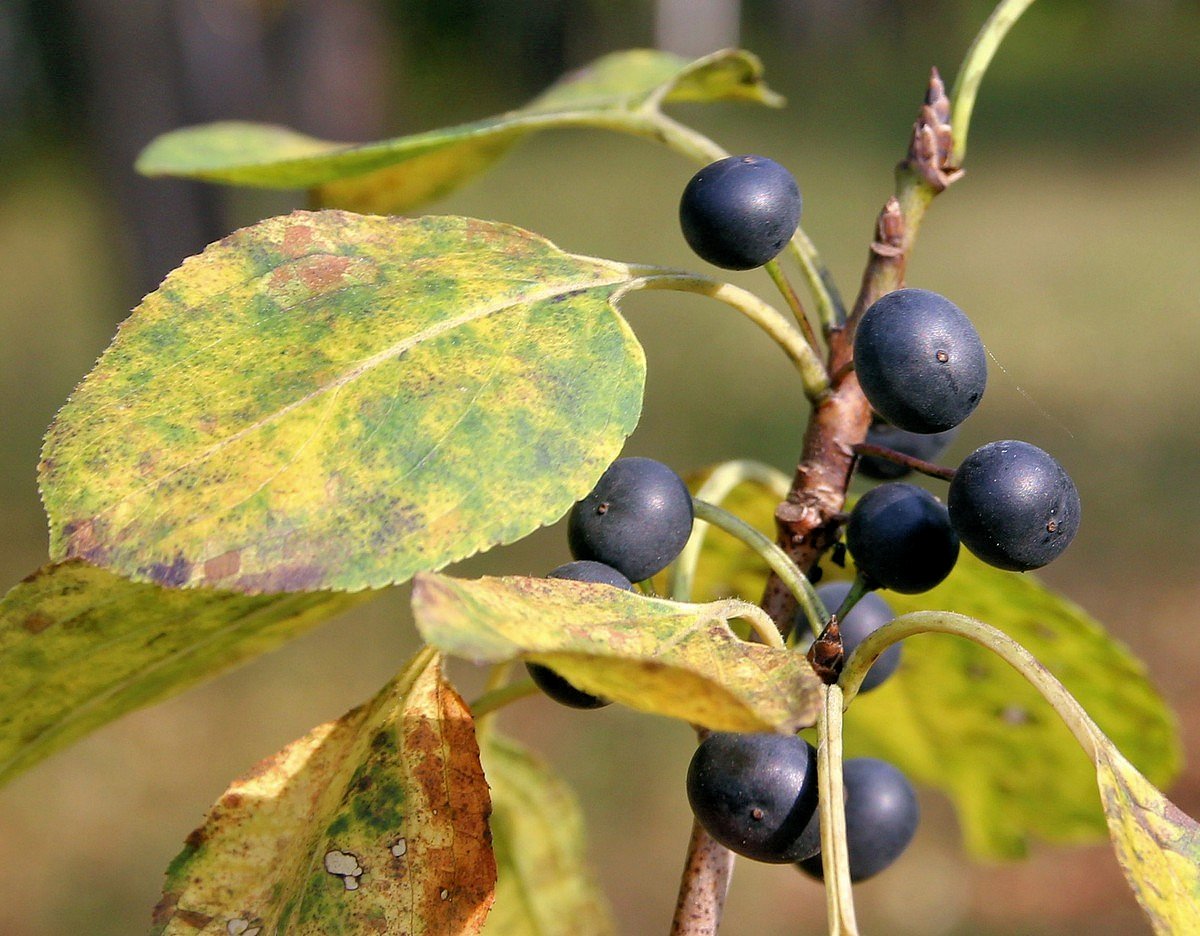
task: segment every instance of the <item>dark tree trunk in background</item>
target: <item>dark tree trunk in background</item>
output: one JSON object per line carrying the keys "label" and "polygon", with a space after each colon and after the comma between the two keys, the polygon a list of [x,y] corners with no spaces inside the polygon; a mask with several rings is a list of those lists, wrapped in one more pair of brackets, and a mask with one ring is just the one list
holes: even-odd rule
{"label": "dark tree trunk in background", "polygon": [[298,0],[280,5],[232,0],[73,0],[74,41],[84,64],[87,131],[99,162],[97,169],[125,226],[121,236],[131,260],[130,306],[184,259],[229,231],[228,191],[205,185],[141,178],[131,168],[138,153],[155,135],[180,126],[219,119],[236,118],[287,123],[312,134],[350,140],[374,138],[382,132],[386,30],[375,0]]}

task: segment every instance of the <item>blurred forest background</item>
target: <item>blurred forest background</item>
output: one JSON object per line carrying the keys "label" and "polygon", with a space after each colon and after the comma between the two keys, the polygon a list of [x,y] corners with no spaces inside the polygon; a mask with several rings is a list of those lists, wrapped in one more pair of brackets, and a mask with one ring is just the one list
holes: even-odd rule
{"label": "blurred forest background", "polygon": [[[47,539],[34,478],[42,431],[128,312],[180,260],[236,227],[302,204],[302,195],[244,192],[136,178],[131,162],[152,136],[179,125],[232,116],[286,123],[317,136],[354,141],[417,131],[517,107],[565,71],[618,48],[656,45],[691,55],[737,43],[763,56],[770,84],[790,99],[785,111],[726,105],[679,112],[733,152],[761,152],[794,171],[805,195],[805,225],[850,295],[933,64],[950,79],[991,0],[660,0],[1,0],[0,5],[0,521],[0,583],[14,583],[44,561]],[[987,399],[959,436],[948,463],[991,438],[1025,438],[1055,453],[1079,483],[1086,517],[1074,548],[1043,574],[1136,648],[1179,715],[1191,761],[1200,749],[1200,585],[1195,568],[1200,549],[1200,381],[1200,4],[1194,0],[1041,0],[1013,31],[986,77],[972,127],[967,177],[932,207],[910,270],[910,283],[944,292],[971,315],[995,359]],[[269,656],[166,703],[126,718],[27,773],[0,794],[0,934],[104,935],[144,932],[167,864],[229,780],[294,738],[372,695],[414,648],[404,587]],[[682,781],[694,739],[686,726],[613,709],[578,714],[532,699],[503,716],[577,786],[589,822],[591,851],[625,933],[666,931],[690,823]],[[646,347],[651,369],[644,418],[626,451],[655,456],[684,471],[730,457],[753,456],[790,470],[799,448],[803,401],[785,360],[754,331],[710,302],[661,294],[633,297],[625,310]],[[948,804],[924,795],[925,822],[908,856],[857,892],[866,933],[1126,936],[1147,930],[1106,846],[1037,848],[1025,864],[977,867],[966,860]],[[573,252],[699,269],[676,230],[677,197],[694,168],[646,143],[596,132],[550,132],[528,140],[499,167],[431,210],[506,220],[536,230]],[[725,931],[768,935],[824,932],[821,890],[790,869],[738,864]],[[459,566],[459,573],[541,573],[568,558],[561,528]],[[1184,810],[1200,816],[1200,768],[1190,767],[1171,792]],[[765,275],[736,278],[770,298]],[[469,698],[479,674],[456,667]]]}

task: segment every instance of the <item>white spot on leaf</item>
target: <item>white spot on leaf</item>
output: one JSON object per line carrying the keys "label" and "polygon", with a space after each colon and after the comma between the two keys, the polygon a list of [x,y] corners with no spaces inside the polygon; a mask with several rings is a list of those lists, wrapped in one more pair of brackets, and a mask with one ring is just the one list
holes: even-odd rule
{"label": "white spot on leaf", "polygon": [[324,862],[325,868],[329,873],[342,878],[346,890],[356,890],[359,886],[359,879],[365,870],[359,865],[356,856],[336,850],[332,850],[325,855]]}
{"label": "white spot on leaf", "polygon": [[399,858],[404,856],[407,851],[407,842],[405,838],[399,838],[396,843],[391,846],[390,850],[393,856]]}

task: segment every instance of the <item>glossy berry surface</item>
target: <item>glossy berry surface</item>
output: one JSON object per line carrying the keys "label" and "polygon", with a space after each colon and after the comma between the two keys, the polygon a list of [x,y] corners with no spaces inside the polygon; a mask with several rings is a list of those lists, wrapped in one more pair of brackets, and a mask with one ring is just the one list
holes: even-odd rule
{"label": "glossy berry surface", "polygon": [[951,525],[947,509],[933,495],[921,488],[902,482],[890,482],[872,489],[862,496],[851,513],[846,532],[846,543],[859,571],[868,577],[874,586],[911,594],[927,591],[945,579],[956,563],[959,551],[959,541]]}
{"label": "glossy berry surface", "polygon": [[[847,852],[851,880],[857,882],[870,878],[889,867],[905,850],[914,836],[919,820],[919,805],[913,787],[899,770],[887,762],[872,758],[854,758],[845,760],[843,767]],[[820,851],[815,855],[799,861],[798,866],[812,877],[823,879]],[[819,816],[814,816],[811,827],[804,836],[805,841],[819,843]]]}
{"label": "glossy berry surface", "polygon": [[744,155],[724,158],[701,169],[686,185],[680,204],[680,223],[685,239],[698,256],[716,266],[732,270],[748,270],[762,265],[778,255],[796,231],[801,213],[801,196],[795,179],[786,168],[764,156]]}
{"label": "glossy berry surface", "polygon": [[[935,433],[916,433],[901,429],[876,419],[867,430],[866,443],[881,446],[924,461],[936,462],[958,434],[958,427]],[[909,475],[910,469],[896,462],[876,456],[861,456],[857,464],[858,473],[868,478],[885,481],[895,480]]]}
{"label": "glossy berry surface", "polygon": [[[526,667],[535,684],[549,697],[566,706],[582,709],[596,709],[610,704],[609,700],[578,689],[550,668],[536,663],[527,663]],[[583,560],[570,562],[560,566],[548,573],[547,578],[563,579],[596,584],[603,584],[632,591],[632,583],[618,571],[599,562]]]}
{"label": "glossy berry surface", "polygon": [[662,570],[677,556],[689,538],[694,520],[691,495],[681,478],[666,465],[648,458],[632,457],[617,460],[608,468],[591,493],[572,507],[568,524],[568,541],[572,555],[577,559],[593,560],[611,566],[632,581],[642,581]]}
{"label": "glossy berry surface", "polygon": [[[866,637],[895,617],[895,613],[885,600],[876,593],[871,592],[863,596],[839,624],[844,652],[847,658]],[[859,689],[860,694],[876,688],[895,672],[900,662],[902,648],[900,644],[895,644],[883,653],[870,668]],[[848,582],[832,582],[817,588],[817,593],[829,612],[835,613],[853,586]]]}
{"label": "glossy berry surface", "polygon": [[958,468],[948,491],[949,516],[964,546],[985,562],[1006,570],[1025,571],[1045,566],[1064,551],[1078,531],[1081,511],[1078,490],[1067,473],[1053,457],[1040,448],[1025,442],[1011,440],[988,443],[969,455]]}
{"label": "glossy berry surface", "polygon": [[975,408],[982,398],[987,378],[986,353],[980,337],[966,315],[947,299],[929,290],[905,288],[884,295],[865,312],[857,328],[854,340],[854,366],[863,391],[874,410],[893,426],[916,433],[939,433],[959,425]]}
{"label": "glossy berry surface", "polygon": [[687,796],[697,820],[715,840],[736,853],[755,860],[776,863],[794,862],[812,853],[810,848],[799,846],[799,840],[815,811],[817,802],[816,749],[796,735],[712,733],[696,748],[687,773]]}

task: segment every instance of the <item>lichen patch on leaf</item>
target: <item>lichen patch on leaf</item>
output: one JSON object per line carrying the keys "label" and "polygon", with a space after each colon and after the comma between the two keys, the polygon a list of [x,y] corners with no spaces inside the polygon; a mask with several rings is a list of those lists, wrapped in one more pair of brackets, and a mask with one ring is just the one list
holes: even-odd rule
{"label": "lichen patch on leaf", "polygon": [[444,680],[436,653],[426,648],[375,699],[297,740],[230,787],[169,869],[153,932],[159,934],[232,933],[231,926],[251,920],[265,932],[308,934],[396,932],[422,936],[479,933],[494,897],[495,867],[487,821],[491,805],[480,765],[473,724],[463,701]]}

